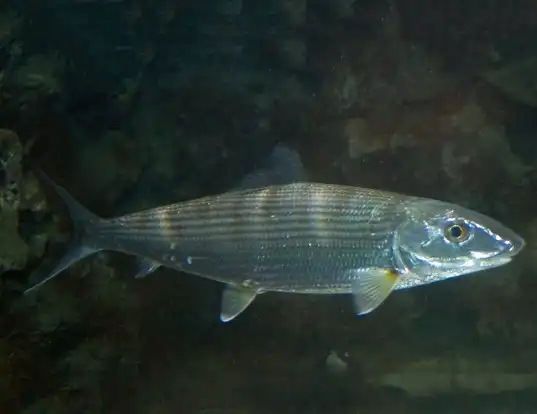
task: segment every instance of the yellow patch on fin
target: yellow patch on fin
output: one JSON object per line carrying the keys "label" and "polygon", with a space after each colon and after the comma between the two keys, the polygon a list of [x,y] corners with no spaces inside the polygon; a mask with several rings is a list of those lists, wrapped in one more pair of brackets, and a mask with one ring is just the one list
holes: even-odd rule
{"label": "yellow patch on fin", "polygon": [[359,271],[355,272],[355,279],[353,285],[353,293],[355,310],[357,315],[363,315],[369,313],[378,307],[389,296],[400,277],[399,273],[391,269],[372,269],[372,270],[361,272]]}

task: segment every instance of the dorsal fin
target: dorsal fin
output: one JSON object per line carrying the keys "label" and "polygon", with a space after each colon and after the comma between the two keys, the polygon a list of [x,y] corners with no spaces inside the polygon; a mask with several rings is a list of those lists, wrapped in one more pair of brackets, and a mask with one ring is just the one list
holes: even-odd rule
{"label": "dorsal fin", "polygon": [[282,144],[277,144],[262,167],[245,176],[236,188],[238,190],[242,190],[265,187],[270,185],[285,184],[302,181],[306,181],[306,174],[300,156],[297,152]]}

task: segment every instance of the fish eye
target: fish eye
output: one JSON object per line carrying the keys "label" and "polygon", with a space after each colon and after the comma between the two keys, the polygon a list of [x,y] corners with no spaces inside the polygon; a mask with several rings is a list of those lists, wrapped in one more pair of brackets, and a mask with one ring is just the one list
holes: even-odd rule
{"label": "fish eye", "polygon": [[468,226],[464,223],[453,223],[446,227],[444,234],[445,238],[450,242],[456,243],[460,243],[466,241],[469,236],[469,230]]}

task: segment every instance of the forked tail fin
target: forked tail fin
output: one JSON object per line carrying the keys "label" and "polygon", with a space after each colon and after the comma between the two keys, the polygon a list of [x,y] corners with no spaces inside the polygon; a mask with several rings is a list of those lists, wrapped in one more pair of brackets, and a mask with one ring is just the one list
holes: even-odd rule
{"label": "forked tail fin", "polygon": [[71,241],[66,252],[54,269],[48,275],[25,291],[25,294],[30,293],[49,281],[76,262],[102,249],[91,243],[91,236],[98,233],[97,229],[102,219],[89,211],[76,200],[62,187],[53,182],[43,171],[39,170],[37,171],[44,181],[54,189],[67,206],[73,223],[73,233]]}

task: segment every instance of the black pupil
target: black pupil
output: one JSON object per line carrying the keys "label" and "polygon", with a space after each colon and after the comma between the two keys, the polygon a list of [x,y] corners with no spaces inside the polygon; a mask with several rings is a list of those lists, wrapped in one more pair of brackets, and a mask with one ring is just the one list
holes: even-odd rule
{"label": "black pupil", "polygon": [[463,229],[458,225],[455,225],[450,228],[450,236],[455,239],[457,239],[461,237],[463,233]]}

